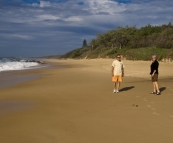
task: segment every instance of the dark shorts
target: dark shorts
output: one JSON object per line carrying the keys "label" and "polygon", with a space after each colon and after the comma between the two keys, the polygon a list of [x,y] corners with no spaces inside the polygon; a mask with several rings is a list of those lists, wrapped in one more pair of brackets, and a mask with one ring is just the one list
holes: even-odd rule
{"label": "dark shorts", "polygon": [[152,83],[153,82],[159,81],[158,80],[158,74],[154,74],[154,76],[151,76]]}

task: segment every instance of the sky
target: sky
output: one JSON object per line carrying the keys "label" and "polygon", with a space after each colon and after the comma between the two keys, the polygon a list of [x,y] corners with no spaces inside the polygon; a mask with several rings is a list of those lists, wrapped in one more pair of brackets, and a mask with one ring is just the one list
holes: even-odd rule
{"label": "sky", "polygon": [[168,24],[170,21],[173,25],[173,4],[172,0],[0,0],[0,57],[37,57],[53,55],[60,55],[70,51],[77,48],[82,47],[82,43],[85,38],[88,43],[99,33],[103,33],[109,30],[115,29],[119,26],[135,26],[135,25],[139,28],[148,24],[157,25]]}

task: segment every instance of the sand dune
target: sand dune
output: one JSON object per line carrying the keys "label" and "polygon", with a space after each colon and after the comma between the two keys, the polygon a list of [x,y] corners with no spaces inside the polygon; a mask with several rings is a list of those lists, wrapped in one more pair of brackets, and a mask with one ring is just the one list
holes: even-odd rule
{"label": "sand dune", "polygon": [[0,90],[0,135],[1,133],[0,142],[5,143],[91,143],[173,143],[173,75],[171,71],[173,70],[173,63],[160,63],[160,68],[159,83],[162,93],[160,96],[151,95],[149,94],[152,89],[149,73],[150,62],[136,61],[124,61],[125,66],[125,74],[124,81],[121,86],[121,92],[117,94],[112,94],[112,86],[110,69],[113,59],[82,60],[52,60],[46,60],[52,64],[52,68],[44,69],[38,69],[26,71],[21,71],[18,73],[23,75],[34,74],[41,74],[46,75],[34,80],[17,84],[11,87]]}

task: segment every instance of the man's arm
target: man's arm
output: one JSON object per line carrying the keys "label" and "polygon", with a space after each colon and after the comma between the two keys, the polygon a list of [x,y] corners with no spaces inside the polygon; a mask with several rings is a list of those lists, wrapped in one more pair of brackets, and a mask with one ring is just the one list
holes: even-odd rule
{"label": "man's arm", "polygon": [[124,63],[122,66],[122,77],[124,77]]}
{"label": "man's arm", "polygon": [[114,75],[114,69],[113,65],[111,70],[112,78]]}
{"label": "man's arm", "polygon": [[153,77],[156,71],[155,69],[154,72],[153,71],[152,75]]}
{"label": "man's arm", "polygon": [[122,68],[122,77],[124,77],[124,68]]}

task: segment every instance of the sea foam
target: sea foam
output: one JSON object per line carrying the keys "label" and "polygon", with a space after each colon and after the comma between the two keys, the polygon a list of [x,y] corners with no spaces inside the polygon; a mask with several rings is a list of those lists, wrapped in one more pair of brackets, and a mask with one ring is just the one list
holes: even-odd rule
{"label": "sea foam", "polygon": [[21,70],[30,68],[40,65],[36,62],[26,62],[26,60],[21,60],[17,59],[17,60],[13,58],[13,59],[4,58],[0,60],[0,71],[4,71],[15,70]]}

